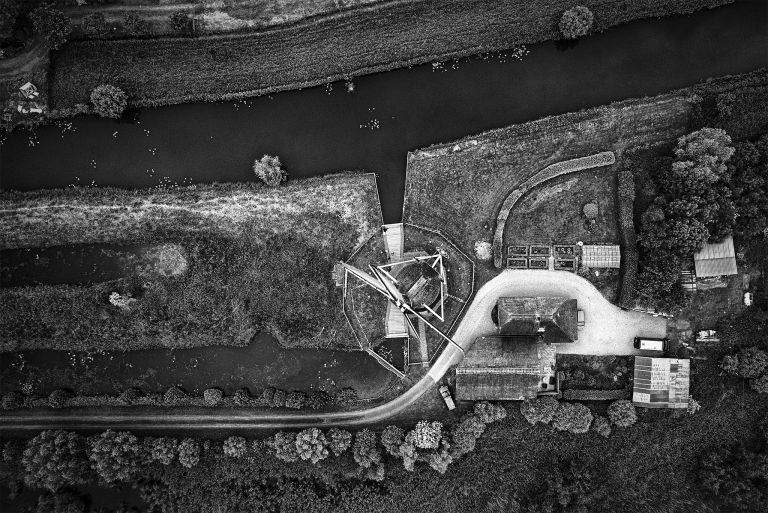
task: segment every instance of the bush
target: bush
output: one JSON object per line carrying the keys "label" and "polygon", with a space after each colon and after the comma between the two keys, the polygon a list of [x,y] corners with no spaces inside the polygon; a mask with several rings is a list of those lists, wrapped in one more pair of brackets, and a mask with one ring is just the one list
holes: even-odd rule
{"label": "bush", "polygon": [[382,457],[380,452],[377,447],[376,433],[368,429],[363,429],[356,434],[353,449],[353,458],[362,468],[369,468],[377,466],[381,463]]}
{"label": "bush", "polygon": [[328,457],[329,453],[325,436],[318,428],[310,428],[302,431],[297,434],[295,440],[296,449],[299,456],[302,460],[308,460],[315,464]]}
{"label": "bush", "polygon": [[621,399],[625,399],[630,396],[630,391],[626,389],[600,390],[594,389],[568,389],[563,391],[563,399],[570,401],[605,401]]}
{"label": "bush", "polygon": [[165,437],[151,439],[149,447],[149,457],[151,461],[157,461],[166,466],[172,463],[177,453],[178,447],[178,442],[175,438]]}
{"label": "bush", "polygon": [[129,481],[139,469],[140,455],[138,439],[132,434],[128,432],[117,432],[109,430],[89,439],[90,451],[89,458],[98,474],[105,482],[110,483],[121,481]]}
{"label": "bush", "polygon": [[74,432],[46,430],[29,440],[23,453],[22,462],[25,471],[24,480],[27,485],[34,488],[44,488],[51,491],[55,491],[62,487],[85,483],[89,472],[88,462],[85,450],[85,440],[79,435]]}
{"label": "bush", "polygon": [[176,405],[184,403],[188,398],[187,394],[182,390],[179,387],[171,386],[165,393],[163,397],[163,402],[168,405]]}
{"label": "bush", "polygon": [[307,396],[302,392],[298,391],[294,391],[288,394],[285,403],[285,407],[293,409],[300,409],[306,404]]}
{"label": "bush", "polygon": [[20,408],[24,403],[24,396],[20,393],[13,391],[7,393],[2,396],[1,406],[3,410],[10,410]]}
{"label": "bush", "polygon": [[589,32],[592,26],[594,19],[593,15],[589,8],[582,6],[576,6],[565,11],[562,16],[559,23],[559,28],[562,35],[568,39],[576,39],[585,35]]}
{"label": "bush", "polygon": [[223,390],[216,388],[209,388],[204,391],[203,396],[205,402],[210,406],[214,406],[220,403],[223,399]]}
{"label": "bush", "polygon": [[131,405],[135,403],[142,395],[141,391],[137,388],[127,388],[118,396],[118,400],[122,403],[126,405]]}
{"label": "bush", "polygon": [[48,403],[50,407],[57,408],[62,408],[66,406],[68,401],[73,396],[69,391],[61,389],[56,389],[50,393],[48,399]]}
{"label": "bush", "polygon": [[234,458],[239,458],[245,455],[247,451],[247,444],[245,438],[237,436],[229,436],[223,443],[223,452],[226,456]]}
{"label": "bush", "polygon": [[594,417],[588,407],[578,403],[560,403],[552,418],[552,426],[561,431],[568,431],[572,433],[579,434],[586,433],[589,429]]}
{"label": "bush", "polygon": [[243,388],[235,391],[233,395],[233,402],[238,406],[248,406],[251,400],[250,393],[248,389]]}
{"label": "bush", "polygon": [[747,379],[760,377],[768,368],[768,353],[755,347],[748,347],[731,356],[724,356],[721,366],[723,370],[732,375]]}
{"label": "bush", "polygon": [[389,455],[398,456],[400,444],[401,446],[404,440],[405,434],[403,429],[397,426],[391,425],[393,426],[387,426],[382,432],[380,436],[382,444]]}
{"label": "bush", "polygon": [[257,159],[254,161],[253,170],[256,178],[260,180],[267,185],[271,187],[276,187],[287,180],[287,174],[281,167],[281,163],[278,156],[274,156],[264,155],[261,159]]}
{"label": "bush", "polygon": [[71,31],[70,19],[66,17],[62,11],[54,7],[53,4],[44,4],[31,11],[28,17],[32,21],[35,34],[45,39],[47,44],[50,49],[55,50],[59,49],[66,41]]}
{"label": "bush", "polygon": [[341,406],[349,406],[353,404],[358,400],[358,396],[356,390],[352,388],[343,388],[335,395],[334,399],[337,404]]}
{"label": "bush", "polygon": [[293,433],[277,432],[269,442],[270,447],[272,448],[277,458],[286,462],[293,462],[298,460],[299,456],[296,441],[296,437]]}
{"label": "bush", "polygon": [[338,457],[339,456],[349,449],[352,439],[352,434],[348,431],[337,428],[331,428],[328,432],[329,446],[334,455]]}
{"label": "bush", "polygon": [[272,399],[271,406],[275,408],[281,408],[286,406],[287,392],[283,390],[277,389],[274,394]]}
{"label": "bush", "polygon": [[435,421],[431,422],[424,420],[418,422],[412,432],[415,446],[421,449],[437,449],[442,437],[442,423]]}
{"label": "bush", "polygon": [[332,398],[326,392],[319,390],[313,390],[308,397],[306,402],[306,406],[314,410],[324,409],[332,402]]}
{"label": "bush", "polygon": [[262,391],[261,398],[261,402],[266,406],[271,407],[273,403],[274,397],[276,390],[272,387],[267,387]]}
{"label": "bush", "polygon": [[637,416],[635,408],[631,401],[627,400],[617,400],[610,404],[608,408],[608,416],[611,422],[618,427],[626,428],[635,424],[637,420]]}
{"label": "bush", "polygon": [[489,261],[493,258],[493,254],[492,243],[487,241],[482,240],[475,242],[474,249],[476,258],[481,261]]}
{"label": "bush", "polygon": [[750,385],[752,389],[759,393],[768,394],[768,372],[760,377],[752,381]]}
{"label": "bush", "polygon": [[94,12],[84,16],[81,25],[81,27],[84,33],[90,36],[103,36],[108,30],[107,22],[103,13],[98,12]]}
{"label": "bush", "polygon": [[122,116],[127,106],[127,94],[120,88],[107,84],[103,84],[98,86],[91,92],[90,99],[96,113],[102,117],[118,119]]}
{"label": "bush", "polygon": [[184,438],[178,446],[178,458],[181,465],[187,468],[192,468],[198,464],[200,457],[200,446],[196,441],[190,438]]}
{"label": "bush", "polygon": [[474,414],[485,424],[489,424],[506,418],[507,412],[505,408],[499,404],[492,404],[487,401],[483,401],[474,403]]}
{"label": "bush", "polygon": [[428,465],[439,473],[444,474],[447,470],[448,466],[453,462],[453,456],[450,450],[450,445],[446,440],[442,440],[439,449],[429,454],[427,460]]}
{"label": "bush", "polygon": [[597,203],[586,203],[583,208],[583,212],[585,216],[588,220],[595,220],[597,217],[599,212]]}
{"label": "bush", "polygon": [[453,429],[451,433],[452,447],[453,452],[456,458],[461,456],[474,450],[476,446],[477,439],[482,435],[486,428],[486,424],[482,422],[478,416],[473,414],[468,414],[463,416],[457,425]]}
{"label": "bush", "polygon": [[147,22],[142,18],[140,18],[135,12],[128,12],[123,20],[123,27],[126,32],[131,35],[146,35],[149,31],[149,27]]}
{"label": "bush", "polygon": [[555,412],[558,408],[559,402],[553,397],[547,396],[531,400],[525,401],[521,404],[520,409],[521,413],[530,424],[534,425],[538,422],[545,424],[550,424]]}
{"label": "bush", "polygon": [[697,413],[701,408],[701,407],[700,403],[690,396],[689,399],[688,404],[686,410],[688,414],[693,415]]}
{"label": "bush", "polygon": [[192,33],[192,19],[186,12],[177,11],[169,16],[169,24],[172,31],[182,35],[187,35]]}
{"label": "bush", "polygon": [[612,429],[610,423],[608,419],[602,416],[596,415],[594,418],[592,425],[592,430],[599,434],[600,436],[607,437],[611,434]]}

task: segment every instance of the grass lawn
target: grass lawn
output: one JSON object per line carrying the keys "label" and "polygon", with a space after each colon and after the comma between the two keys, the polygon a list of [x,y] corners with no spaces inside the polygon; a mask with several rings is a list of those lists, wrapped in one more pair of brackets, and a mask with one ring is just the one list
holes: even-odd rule
{"label": "grass lawn", "polygon": [[[330,278],[334,263],[344,257],[380,223],[380,208],[373,175],[339,175],[289,184],[278,191],[242,184],[223,187],[211,186],[167,191],[77,190],[3,194],[3,248],[105,242],[114,244],[173,243],[180,247],[187,264],[183,273],[173,276],[139,270],[120,279],[86,285],[42,285],[1,289],[0,333],[5,351],[39,348],[68,349],[136,349],[148,347],[186,347],[208,345],[246,345],[257,331],[267,331],[286,346],[358,348],[341,308],[341,296]],[[115,291],[131,302],[124,308],[114,305],[108,298]]]}
{"label": "grass lawn", "polygon": [[[538,0],[527,2],[488,0],[401,1],[393,0],[325,16],[307,18],[296,23],[252,33],[192,38],[167,38],[72,42],[54,54],[50,84],[52,108],[70,107],[78,103],[87,103],[90,92],[104,82],[125,89],[133,106],[153,106],[199,100],[209,101],[262,94],[279,90],[294,89],[409,65],[509,48],[517,44],[526,44],[559,38],[557,23],[563,11],[574,5],[570,0]],[[591,6],[595,17],[594,29],[598,31],[634,19],[680,13],[726,4],[730,0],[639,0],[629,3],[618,0],[584,0],[583,4]]]}

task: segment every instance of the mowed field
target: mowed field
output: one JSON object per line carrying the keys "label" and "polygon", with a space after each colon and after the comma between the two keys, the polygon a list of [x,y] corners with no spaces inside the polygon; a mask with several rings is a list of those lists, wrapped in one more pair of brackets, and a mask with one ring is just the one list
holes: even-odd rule
{"label": "mowed field", "polygon": [[[308,19],[293,24],[248,34],[201,37],[72,42],[54,55],[50,88],[52,109],[88,103],[90,91],[104,82],[123,88],[134,106],[153,106],[201,100],[208,101],[256,95],[281,90],[298,88],[414,64],[479,53],[557,38],[557,23],[562,12],[574,4],[564,0],[503,1],[499,0],[396,0]],[[593,10],[595,17],[594,29],[599,30],[634,19],[680,13],[726,4],[729,0],[639,0],[632,2],[587,0],[582,2]]]}

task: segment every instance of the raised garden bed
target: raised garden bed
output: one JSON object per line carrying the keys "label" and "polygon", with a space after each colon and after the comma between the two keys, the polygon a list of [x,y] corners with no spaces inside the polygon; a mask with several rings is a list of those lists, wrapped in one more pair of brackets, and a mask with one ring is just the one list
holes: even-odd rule
{"label": "raised garden bed", "polygon": [[528,260],[524,258],[507,258],[507,267],[512,268],[520,269],[524,269],[528,267]]}
{"label": "raised garden bed", "polygon": [[534,269],[547,269],[549,264],[547,259],[530,258],[529,261],[529,268]]}

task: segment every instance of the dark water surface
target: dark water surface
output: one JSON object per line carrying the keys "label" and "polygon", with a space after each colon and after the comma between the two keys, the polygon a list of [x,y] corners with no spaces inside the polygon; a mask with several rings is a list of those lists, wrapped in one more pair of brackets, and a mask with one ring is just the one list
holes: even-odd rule
{"label": "dark water surface", "polygon": [[630,23],[584,39],[564,52],[551,42],[529,47],[530,53],[520,62],[510,55],[481,56],[436,68],[428,65],[356,78],[354,93],[348,94],[341,82],[332,85],[233,102],[190,104],[143,110],[136,114],[136,121],[116,121],[85,117],[74,119],[70,131],[65,125],[44,127],[33,133],[22,131],[11,134],[1,149],[2,188],[21,190],[91,184],[143,188],[164,183],[190,183],[251,180],[251,161],[265,153],[279,156],[293,178],[361,168],[378,174],[385,223],[400,221],[403,201],[405,158],[409,150],[498,127],[632,97],[651,95],[696,83],[708,77],[744,72],[768,65],[766,1],[756,0],[690,15]]}

